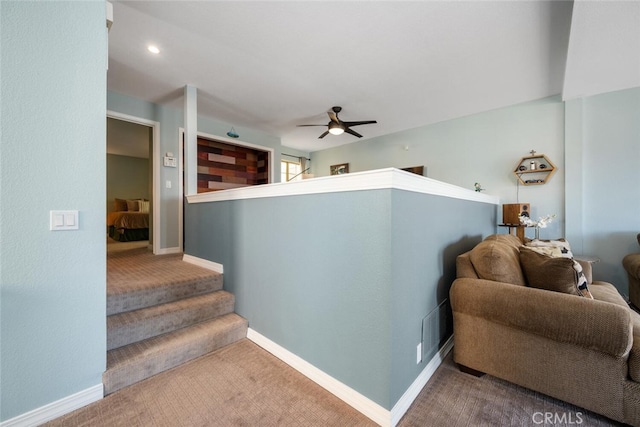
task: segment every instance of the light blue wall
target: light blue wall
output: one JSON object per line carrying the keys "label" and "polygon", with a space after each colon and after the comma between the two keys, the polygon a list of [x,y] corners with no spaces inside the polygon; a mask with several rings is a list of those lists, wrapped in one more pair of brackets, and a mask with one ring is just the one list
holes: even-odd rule
{"label": "light blue wall", "polygon": [[636,237],[640,230],[640,88],[604,94],[567,102],[567,151],[573,154],[567,157],[567,169],[576,177],[567,183],[567,211],[573,214],[567,219],[574,224],[569,239],[583,244],[583,252],[601,258],[600,262],[594,265],[594,278],[613,282],[622,292],[628,293],[628,279],[620,261],[627,253],[640,252]]}
{"label": "light blue wall", "polygon": [[[105,210],[106,56],[105,2],[43,2],[1,1],[0,6],[0,40],[2,47],[1,79],[0,236],[0,420],[6,420],[73,394],[101,384],[101,376],[106,367],[105,282]],[[49,212],[53,209],[78,209],[80,230],[49,232]]]}
{"label": "light blue wall", "polygon": [[[458,255],[471,249],[485,237],[496,232],[496,205],[396,190],[392,194],[392,219],[391,224],[392,244],[390,252],[392,263],[392,280],[390,284],[391,312],[391,329],[390,402],[394,405],[454,331],[448,300],[450,287],[456,276],[455,260]],[[427,326],[432,317],[445,320],[440,325],[432,342],[423,342],[423,362],[416,365],[416,346],[423,338],[422,319],[427,318]]]}
{"label": "light blue wall", "polygon": [[389,190],[273,198],[187,205],[185,213],[185,253],[224,264],[224,288],[236,295],[236,312],[248,319],[250,327],[338,379],[363,392],[370,391],[374,400],[387,403],[390,377],[386,367],[390,362],[389,336],[390,332],[389,290],[386,285],[390,280],[390,258],[386,256],[391,243],[390,224],[391,216]]}
{"label": "light blue wall", "polygon": [[[640,87],[566,102],[554,97],[531,102],[363,141],[357,143],[312,153],[312,167],[316,176],[328,175],[330,164],[349,163],[352,172],[391,166],[402,167],[425,165],[428,177],[470,188],[479,181],[487,193],[499,196],[502,203],[530,202],[534,217],[555,213],[558,219],[540,233],[542,238],[566,236],[572,244],[575,253],[598,256],[602,261],[594,265],[594,278],[614,283],[623,293],[627,293],[627,277],[620,263],[625,254],[639,250],[635,236],[640,230],[639,168],[640,156]],[[518,159],[532,149],[547,155],[557,167],[557,171],[547,184],[539,186],[518,186],[512,173]],[[528,237],[533,237],[532,230],[527,230]]]}
{"label": "light blue wall", "polygon": [[143,198],[149,200],[150,174],[149,159],[126,156],[107,154],[107,212],[112,212],[114,209],[114,199],[138,199]]}
{"label": "light blue wall", "polygon": [[[536,217],[556,213],[558,220],[540,233],[543,238],[563,236],[564,225],[564,103],[556,96],[535,101],[379,137],[369,139],[331,149],[311,153],[312,172],[317,176],[329,175],[329,168],[331,164],[349,163],[351,172],[390,167],[400,168],[424,165],[428,177],[473,190],[475,182],[479,182],[488,194],[499,196],[501,203],[531,202],[532,215]],[[520,158],[529,154],[532,149],[548,156],[559,169],[546,185],[518,186],[513,172]],[[528,236],[533,238],[533,230],[528,230]]]}
{"label": "light blue wall", "polygon": [[495,231],[496,215],[495,205],[386,189],[375,190],[188,204],[185,211],[185,253],[224,265],[224,288],[236,295],[236,311],[250,321],[248,326],[384,407],[390,410],[426,365],[438,348],[432,348],[421,364],[416,364],[416,347],[422,337],[422,319],[448,298],[448,291],[455,274],[455,257]]}
{"label": "light blue wall", "polygon": [[[164,105],[155,104],[115,92],[109,91],[107,95],[107,106],[109,110],[136,117],[160,122],[160,149],[155,157],[161,157],[170,152],[177,156],[179,152],[180,129],[183,125],[184,115],[183,110]],[[179,246],[179,234],[178,229],[179,219],[179,168],[175,168],[160,166],[160,217],[161,237],[160,248],[174,248]],[[262,146],[274,149],[274,182],[279,182],[280,176],[280,139],[270,135],[252,129],[234,126],[235,130],[240,136],[239,141]],[[198,117],[198,131],[212,135],[225,137],[226,133],[231,129],[232,125],[214,119]],[[166,181],[172,181],[172,188],[166,188]]]}

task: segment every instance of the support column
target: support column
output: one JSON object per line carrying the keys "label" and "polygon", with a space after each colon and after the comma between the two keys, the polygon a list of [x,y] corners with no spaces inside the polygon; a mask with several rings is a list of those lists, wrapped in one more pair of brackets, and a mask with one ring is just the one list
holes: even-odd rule
{"label": "support column", "polygon": [[197,194],[197,88],[189,85],[184,86],[184,153],[185,195],[192,195]]}
{"label": "support column", "polygon": [[583,183],[584,179],[583,148],[583,99],[565,100],[565,236],[571,244],[573,254],[583,254],[583,242],[584,232],[583,228],[584,208],[584,192]]}

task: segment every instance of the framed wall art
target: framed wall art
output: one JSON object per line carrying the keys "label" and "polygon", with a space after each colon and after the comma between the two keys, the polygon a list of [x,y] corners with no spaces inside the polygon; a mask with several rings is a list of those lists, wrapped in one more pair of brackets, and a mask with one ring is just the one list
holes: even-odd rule
{"label": "framed wall art", "polygon": [[339,175],[349,173],[349,163],[344,163],[342,164],[331,165],[330,167],[330,175]]}
{"label": "framed wall art", "polygon": [[403,168],[400,170],[406,171],[422,176],[424,176],[424,166],[414,166],[416,167],[411,167]]}

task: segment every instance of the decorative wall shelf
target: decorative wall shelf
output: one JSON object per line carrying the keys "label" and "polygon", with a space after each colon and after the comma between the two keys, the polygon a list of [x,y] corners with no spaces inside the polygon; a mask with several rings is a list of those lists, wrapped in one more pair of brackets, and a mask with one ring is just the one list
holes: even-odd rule
{"label": "decorative wall shelf", "polygon": [[514,172],[515,175],[521,184],[526,185],[541,185],[546,183],[555,172],[556,168],[554,164],[543,154],[536,154],[533,149],[530,156],[522,157],[516,166]]}

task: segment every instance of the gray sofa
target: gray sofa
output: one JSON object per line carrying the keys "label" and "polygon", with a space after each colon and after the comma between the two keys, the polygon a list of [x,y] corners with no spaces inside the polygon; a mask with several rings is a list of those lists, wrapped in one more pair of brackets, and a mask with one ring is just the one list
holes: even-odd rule
{"label": "gray sofa", "polygon": [[[591,268],[589,264],[582,264],[592,299],[584,296],[531,287],[523,265],[523,258],[528,251],[514,235],[492,235],[473,249],[457,258],[457,277],[450,291],[454,323],[454,360],[463,368],[491,375],[570,403],[624,423],[640,426],[640,315],[629,308],[614,286],[608,283],[591,280]],[[539,268],[531,273],[537,275],[537,285],[554,282],[556,273]]]}

